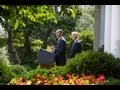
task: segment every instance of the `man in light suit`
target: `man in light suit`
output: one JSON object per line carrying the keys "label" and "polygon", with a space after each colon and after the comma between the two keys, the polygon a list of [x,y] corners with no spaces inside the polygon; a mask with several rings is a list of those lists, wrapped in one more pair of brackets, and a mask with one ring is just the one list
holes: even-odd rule
{"label": "man in light suit", "polygon": [[71,36],[74,41],[71,48],[70,53],[70,58],[76,57],[74,56],[78,53],[81,53],[82,49],[82,46],[80,40],[78,38],[78,32],[73,32],[72,31]]}
{"label": "man in light suit", "polygon": [[57,31],[56,29],[56,35],[57,41],[55,46],[54,44],[54,50],[56,65],[59,66],[64,66],[66,63],[66,41],[64,37],[63,36],[63,30],[62,29],[58,29]]}

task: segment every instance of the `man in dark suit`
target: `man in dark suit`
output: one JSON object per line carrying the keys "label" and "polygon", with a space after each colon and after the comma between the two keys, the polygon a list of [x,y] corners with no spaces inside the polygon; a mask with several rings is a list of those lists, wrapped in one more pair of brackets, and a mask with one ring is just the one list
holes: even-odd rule
{"label": "man in dark suit", "polygon": [[78,32],[73,32],[72,31],[71,36],[74,41],[71,48],[70,53],[70,58],[76,57],[75,56],[75,54],[80,53],[81,53],[82,49],[82,46],[80,40],[78,38]]}
{"label": "man in dark suit", "polygon": [[66,63],[66,41],[64,37],[63,36],[63,30],[62,29],[58,29],[56,32],[57,41],[55,46],[54,44],[54,50],[56,65],[59,66],[64,66]]}

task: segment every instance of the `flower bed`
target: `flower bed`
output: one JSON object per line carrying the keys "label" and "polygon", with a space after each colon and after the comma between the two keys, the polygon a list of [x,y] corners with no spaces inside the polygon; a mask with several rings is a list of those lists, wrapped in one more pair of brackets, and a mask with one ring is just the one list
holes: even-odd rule
{"label": "flower bed", "polygon": [[88,75],[90,76],[82,74],[81,76],[72,74],[68,74],[64,77],[62,76],[56,77],[55,74],[51,74],[51,76],[49,77],[42,76],[38,74],[39,75],[37,75],[33,77],[29,80],[25,80],[25,79],[21,77],[19,78],[13,78],[10,82],[9,84],[12,85],[102,85],[104,84],[106,80],[105,81],[105,76],[103,75],[98,75],[98,77],[92,76],[94,75]]}

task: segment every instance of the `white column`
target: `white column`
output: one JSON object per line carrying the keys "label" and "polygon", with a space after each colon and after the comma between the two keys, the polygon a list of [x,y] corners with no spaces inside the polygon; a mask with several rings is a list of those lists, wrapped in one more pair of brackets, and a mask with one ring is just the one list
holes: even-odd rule
{"label": "white column", "polygon": [[109,52],[110,54],[111,50],[111,19],[112,9],[112,5],[105,5],[105,26],[104,39],[104,50],[105,52]]}
{"label": "white column", "polygon": [[100,46],[104,45],[104,37],[105,25],[104,27],[105,23],[105,5],[101,5],[100,14]]}
{"label": "white column", "polygon": [[104,29],[105,19],[105,6],[103,5],[96,5],[95,10],[95,26],[94,35],[94,39],[93,50],[97,51],[100,46],[103,45],[104,45],[104,31],[105,27]]}
{"label": "white column", "polygon": [[99,46],[100,46],[100,33],[99,35],[100,31],[100,5],[96,5],[95,8],[95,18],[94,31],[94,37],[93,46],[93,50],[97,51]]}
{"label": "white column", "polygon": [[111,30],[111,53],[117,57],[120,57],[120,5],[112,5],[112,18],[111,16],[112,20],[112,24],[111,27],[112,25]]}

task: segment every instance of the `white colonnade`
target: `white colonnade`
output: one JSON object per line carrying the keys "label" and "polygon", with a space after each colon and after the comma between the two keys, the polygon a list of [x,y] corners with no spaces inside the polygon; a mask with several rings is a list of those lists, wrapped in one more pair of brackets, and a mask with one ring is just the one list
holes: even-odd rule
{"label": "white colonnade", "polygon": [[100,46],[103,45],[104,45],[104,51],[107,52],[112,53],[114,56],[119,57],[120,57],[120,5],[98,5],[96,6],[95,17],[95,23],[94,38],[94,43],[93,48],[96,52]]}

